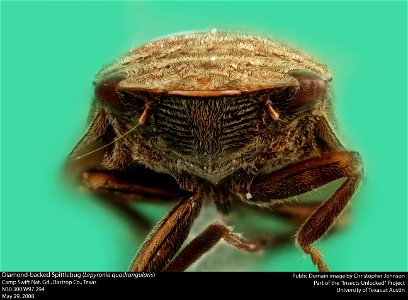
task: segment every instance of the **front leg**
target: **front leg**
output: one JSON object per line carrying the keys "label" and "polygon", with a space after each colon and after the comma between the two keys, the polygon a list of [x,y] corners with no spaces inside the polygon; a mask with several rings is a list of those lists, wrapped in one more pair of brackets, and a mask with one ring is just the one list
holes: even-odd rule
{"label": "front leg", "polygon": [[302,194],[317,188],[335,180],[343,177],[347,178],[331,197],[320,205],[306,220],[301,226],[296,235],[296,243],[305,253],[310,254],[314,264],[317,264],[320,271],[328,271],[328,270],[319,252],[310,245],[321,238],[334,223],[348,203],[358,186],[363,176],[363,166],[359,154],[354,152],[329,152],[320,157],[316,157],[305,160],[286,167],[273,173],[255,178],[250,189],[250,194],[252,198],[247,200],[249,203],[262,206],[272,205],[278,199],[283,199]]}
{"label": "front leg", "polygon": [[230,245],[236,248],[249,253],[261,250],[269,240],[267,241],[263,239],[245,240],[239,234],[232,232],[232,228],[219,224],[215,223],[208,226],[201,234],[196,237],[180,252],[176,258],[167,265],[164,271],[169,272],[179,272],[183,271],[196,261],[213,247],[222,239]]}
{"label": "front leg", "polygon": [[141,247],[128,270],[132,272],[139,272],[146,271],[153,272],[162,271],[177,253],[187,237],[191,228],[192,224],[197,217],[202,207],[203,201],[200,193],[196,193],[179,201],[177,205],[158,223]]}
{"label": "front leg", "polygon": [[159,203],[170,203],[188,194],[179,189],[169,176],[158,174],[157,175],[143,168],[139,168],[134,172],[126,171],[90,170],[82,172],[82,185],[97,195],[107,204],[114,207],[116,210],[130,219],[138,229],[150,230],[154,225],[132,205],[132,202]]}

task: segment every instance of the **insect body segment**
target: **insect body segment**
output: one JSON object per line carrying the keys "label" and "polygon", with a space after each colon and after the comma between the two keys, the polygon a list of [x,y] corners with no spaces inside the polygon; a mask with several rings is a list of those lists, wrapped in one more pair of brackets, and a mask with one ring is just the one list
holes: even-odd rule
{"label": "insect body segment", "polygon": [[[235,201],[261,208],[273,207],[301,225],[296,236],[296,244],[309,255],[321,271],[327,271],[327,267],[318,251],[312,245],[335,223],[356,190],[362,178],[362,163],[358,154],[344,149],[331,128],[333,114],[330,93],[331,74],[326,67],[311,56],[269,39],[239,34],[213,31],[174,36],[151,42],[131,51],[101,71],[95,78],[95,98],[90,127],[70,156],[81,159],[69,160],[67,166],[74,170],[81,184],[112,203],[120,210],[135,219],[141,218],[129,205],[129,200],[169,201],[179,199],[178,203],[154,228],[140,249],[130,267],[130,271],[182,271],[222,239],[232,246],[250,253],[273,243],[276,239],[263,237],[247,240],[233,232],[230,227],[217,223],[210,225],[180,252],[195,220],[208,201],[213,201],[221,214],[232,213],[231,203]],[[325,202],[315,202],[286,209],[287,199],[318,188],[341,177],[346,179]]]}

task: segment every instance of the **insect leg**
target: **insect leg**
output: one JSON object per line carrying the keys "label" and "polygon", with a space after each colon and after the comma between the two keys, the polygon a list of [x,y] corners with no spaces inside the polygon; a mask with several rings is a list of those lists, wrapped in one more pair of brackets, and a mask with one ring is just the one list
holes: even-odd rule
{"label": "insect leg", "polygon": [[192,224],[198,215],[201,209],[203,201],[200,193],[196,193],[179,201],[175,207],[158,223],[141,247],[130,266],[129,271],[134,272],[148,271],[153,272],[162,271],[171,260],[177,253],[187,237],[191,228]]}
{"label": "insect leg", "polygon": [[99,196],[102,201],[110,206],[112,206],[121,214],[129,218],[131,222],[135,225],[137,229],[146,231],[151,229],[153,225],[143,214],[139,213],[136,208],[132,204],[133,202],[166,203],[171,203],[187,194],[167,183],[167,187],[164,178],[157,177],[157,184],[154,179],[150,180],[157,185],[148,184],[140,181],[140,177],[146,177],[150,174],[142,171],[134,173],[126,172],[89,170],[82,173],[82,185]]}
{"label": "insect leg", "polygon": [[362,169],[363,167],[359,154],[352,152],[329,152],[320,157],[316,157],[305,160],[286,167],[271,174],[265,175],[255,179],[251,188],[252,199],[246,201],[262,206],[271,203],[277,199],[284,199],[310,191],[323,185],[340,178],[346,177],[346,180],[327,201],[323,202],[308,218],[299,229],[296,238],[296,243],[305,253],[310,254],[313,262],[318,265],[319,271],[327,271],[327,268],[319,252],[310,245],[322,237],[326,231],[330,228],[346,206],[360,183],[363,173]]}
{"label": "insect leg", "polygon": [[230,245],[247,252],[252,252],[260,250],[263,246],[260,240],[247,241],[242,239],[239,234],[233,233],[229,227],[217,223],[210,225],[199,235],[190,242],[179,254],[164,270],[167,272],[180,272],[186,269],[219,242],[222,237]]}
{"label": "insect leg", "polygon": [[83,173],[83,177],[82,184],[89,189],[95,191],[96,193],[105,191],[122,193],[124,198],[128,195],[129,198],[134,195],[151,198],[170,199],[177,199],[182,195],[179,190],[162,188],[158,186],[148,186],[148,185],[139,183],[126,173],[90,170]]}

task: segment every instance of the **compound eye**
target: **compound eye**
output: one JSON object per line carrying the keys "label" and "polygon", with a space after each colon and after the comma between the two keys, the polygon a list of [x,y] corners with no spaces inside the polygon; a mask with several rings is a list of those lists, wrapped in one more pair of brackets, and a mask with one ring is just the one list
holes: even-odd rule
{"label": "compound eye", "polygon": [[308,109],[312,107],[317,103],[321,101],[326,93],[326,85],[327,81],[324,80],[317,75],[311,72],[303,71],[297,71],[290,74],[290,75],[298,80],[299,84],[298,90],[293,100],[288,109],[289,112],[296,112],[302,110]]}
{"label": "compound eye", "polygon": [[126,111],[126,107],[121,100],[123,97],[120,92],[117,91],[117,86],[120,81],[124,80],[124,75],[115,75],[105,79],[98,83],[95,89],[95,95],[100,104],[111,111],[116,112],[121,112]]}

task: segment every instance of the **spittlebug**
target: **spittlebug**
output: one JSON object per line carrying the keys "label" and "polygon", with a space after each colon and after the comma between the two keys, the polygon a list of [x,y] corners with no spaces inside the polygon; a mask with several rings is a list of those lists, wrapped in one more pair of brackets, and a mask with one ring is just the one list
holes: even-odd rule
{"label": "spittlebug", "polygon": [[[212,31],[171,36],[148,43],[129,52],[101,70],[94,79],[95,93],[88,131],[72,152],[67,164],[81,184],[95,193],[124,205],[130,198],[139,199],[180,200],[154,228],[141,247],[130,266],[130,271],[183,271],[221,239],[234,247],[250,252],[258,250],[265,243],[260,239],[246,240],[223,224],[213,223],[180,251],[205,202],[212,201],[222,215],[230,212],[232,202],[237,201],[267,209],[271,207],[297,220],[301,224],[296,235],[296,243],[313,261],[321,271],[329,271],[320,254],[312,245],[323,236],[341,214],[358,187],[364,173],[359,153],[346,151],[332,130],[334,119],[330,89],[332,77],[326,66],[304,53],[267,38],[212,30]],[[345,178],[335,192],[324,201],[285,205],[290,198],[318,188],[339,178]]]}

